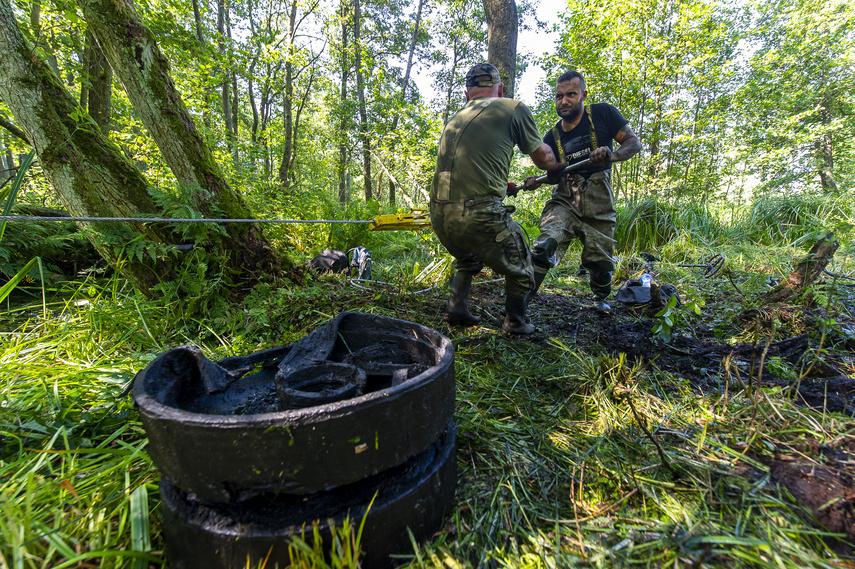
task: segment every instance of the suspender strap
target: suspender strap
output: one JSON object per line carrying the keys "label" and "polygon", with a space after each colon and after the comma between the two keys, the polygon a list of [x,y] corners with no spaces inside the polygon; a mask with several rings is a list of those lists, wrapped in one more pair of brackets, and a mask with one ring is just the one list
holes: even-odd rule
{"label": "suspender strap", "polygon": [[[567,161],[563,146],[561,142],[560,134],[558,130],[558,126],[561,121],[558,121],[552,128],[553,139],[554,139],[559,155],[559,162],[567,164]],[[597,149],[598,145],[595,127],[592,118],[591,105],[586,105],[585,110],[586,110],[586,114],[590,124],[590,138],[592,147],[592,151]]]}
{"label": "suspender strap", "polygon": [[559,156],[559,162],[567,164],[567,161],[563,146],[558,129],[558,125],[562,121],[560,121],[552,127],[552,132],[555,143],[558,150]]}
{"label": "suspender strap", "polygon": [[586,112],[590,125],[590,135],[592,147],[592,151],[597,149],[598,147],[596,132],[592,118],[591,105],[586,105]]}

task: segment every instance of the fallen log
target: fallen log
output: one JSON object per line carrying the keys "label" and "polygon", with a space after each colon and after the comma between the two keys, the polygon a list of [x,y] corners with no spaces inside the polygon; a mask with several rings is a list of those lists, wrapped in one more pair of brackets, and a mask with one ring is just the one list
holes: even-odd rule
{"label": "fallen log", "polygon": [[795,270],[782,280],[780,284],[766,295],[763,304],[780,303],[802,293],[815,282],[825,269],[839,246],[839,242],[835,240],[833,233],[828,233],[817,241],[806,256],[797,263]]}

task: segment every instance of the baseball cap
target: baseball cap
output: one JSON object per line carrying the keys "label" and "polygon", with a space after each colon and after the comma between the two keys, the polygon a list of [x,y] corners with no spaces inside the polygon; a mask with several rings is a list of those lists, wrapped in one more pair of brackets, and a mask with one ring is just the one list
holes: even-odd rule
{"label": "baseball cap", "polygon": [[465,81],[466,87],[487,87],[502,83],[497,68],[491,64],[487,63],[482,63],[474,66],[467,72]]}

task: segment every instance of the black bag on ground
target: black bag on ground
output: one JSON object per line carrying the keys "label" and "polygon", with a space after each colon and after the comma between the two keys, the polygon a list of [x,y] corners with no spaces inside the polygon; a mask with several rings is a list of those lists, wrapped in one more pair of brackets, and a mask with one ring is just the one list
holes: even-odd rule
{"label": "black bag on ground", "polygon": [[308,262],[308,266],[322,272],[329,271],[336,273],[349,273],[350,269],[350,261],[346,253],[337,250],[327,249],[317,255],[310,261]]}
{"label": "black bag on ground", "polygon": [[[651,287],[644,287],[642,281],[636,279],[630,279],[616,292],[616,299],[621,302],[628,304],[644,304],[652,302]],[[663,303],[667,303],[671,296],[676,296],[676,306],[680,306],[682,303],[675,286],[667,284],[663,285],[657,285],[659,290],[659,300]]]}
{"label": "black bag on ground", "polygon": [[629,304],[644,304],[651,301],[651,291],[650,287],[645,287],[639,279],[630,279],[616,292],[616,299],[621,302]]}

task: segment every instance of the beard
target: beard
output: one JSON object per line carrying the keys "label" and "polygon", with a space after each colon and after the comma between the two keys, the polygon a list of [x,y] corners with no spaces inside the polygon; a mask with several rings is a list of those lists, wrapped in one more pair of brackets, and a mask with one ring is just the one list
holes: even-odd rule
{"label": "beard", "polygon": [[562,119],[566,121],[571,122],[575,119],[582,113],[583,109],[583,105],[580,103],[578,106],[567,109],[568,108],[561,109],[557,109],[557,113]]}

